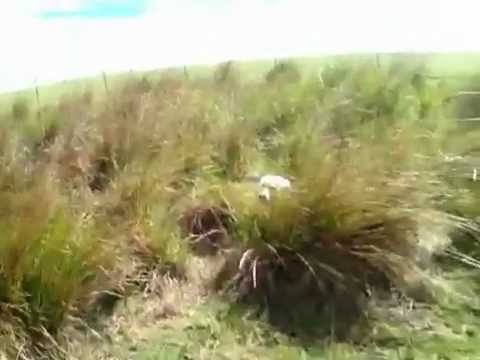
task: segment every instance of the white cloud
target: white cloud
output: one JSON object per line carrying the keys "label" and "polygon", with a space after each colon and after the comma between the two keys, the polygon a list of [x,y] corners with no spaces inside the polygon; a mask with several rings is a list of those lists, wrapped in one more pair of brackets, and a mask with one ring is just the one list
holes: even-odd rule
{"label": "white cloud", "polygon": [[[153,0],[147,14],[138,18],[110,20],[91,20],[69,19],[44,20],[31,17],[33,6],[41,1],[17,0],[0,5],[0,42],[2,49],[0,60],[0,90],[7,90],[31,85],[36,76],[40,82],[58,81],[63,79],[95,74],[103,70],[112,71],[152,68],[185,63],[211,63],[231,58],[244,59],[331,53],[383,51],[450,51],[479,50],[477,39],[480,32],[474,25],[480,4],[469,0],[406,0],[398,1],[376,0],[335,0],[325,1],[303,0],[279,0],[274,4],[252,0],[230,0],[230,6],[212,9],[182,0],[172,1],[166,5],[163,1]],[[65,1],[64,7],[80,6],[78,0]],[[41,6],[53,6],[44,1]]]}

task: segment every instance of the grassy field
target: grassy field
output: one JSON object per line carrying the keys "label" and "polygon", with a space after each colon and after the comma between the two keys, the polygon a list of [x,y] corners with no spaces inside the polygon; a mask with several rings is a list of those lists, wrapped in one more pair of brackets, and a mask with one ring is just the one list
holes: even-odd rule
{"label": "grassy field", "polygon": [[[454,54],[409,55],[391,54],[380,54],[378,58],[380,66],[389,66],[392,60],[402,57],[408,57],[410,63],[416,62],[425,65],[425,74],[450,78],[450,82],[459,82],[462,89],[467,90],[464,81],[480,73],[480,55],[472,53],[462,54]],[[105,92],[105,84],[103,74],[96,77],[69,81],[41,87],[39,92],[41,105],[48,105],[60,100],[63,95],[80,94],[86,91],[90,91],[101,97]],[[376,55],[369,55],[316,57],[300,58],[294,60],[304,73],[319,73],[327,64],[334,64],[344,60],[357,62],[366,61],[377,61]],[[266,74],[275,62],[271,60],[237,62],[236,67],[244,82],[257,80]],[[0,95],[0,108],[7,111],[16,97],[24,97],[30,102],[35,103],[36,97],[34,89],[28,89]],[[143,73],[107,74],[107,84],[111,87],[119,86],[128,77],[145,75],[150,79],[154,79],[162,74],[164,70],[159,71],[147,71]],[[185,67],[187,73],[191,78],[208,77],[212,71],[212,65],[197,65]],[[180,73],[184,73],[184,68],[165,70]]]}
{"label": "grassy field", "polygon": [[[457,120],[480,116],[475,95],[458,95],[459,91],[476,90],[480,82],[477,77],[478,55],[416,56],[395,55],[316,58],[202,66],[136,74],[122,74],[67,82],[38,89],[38,102],[34,90],[0,95],[0,309],[0,358],[41,359],[473,359],[479,358],[480,316],[478,268],[479,181],[473,181],[480,131],[476,123]],[[277,173],[291,178],[292,190],[275,192],[269,201],[258,197],[258,184],[248,180],[254,174]]]}

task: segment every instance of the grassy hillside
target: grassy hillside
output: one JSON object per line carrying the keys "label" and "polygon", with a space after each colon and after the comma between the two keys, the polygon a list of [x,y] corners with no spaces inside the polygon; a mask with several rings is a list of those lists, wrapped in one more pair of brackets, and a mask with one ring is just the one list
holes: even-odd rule
{"label": "grassy hillside", "polygon": [[[480,55],[473,53],[456,53],[454,54],[437,54],[417,55],[395,54],[381,54],[377,57],[371,54],[361,55],[351,55],[297,58],[295,60],[302,72],[307,73],[318,73],[327,65],[345,61],[357,63],[363,61],[377,61],[382,66],[389,66],[392,61],[401,59],[411,64],[415,63],[424,65],[424,71],[427,75],[446,77],[452,84],[457,83],[464,90],[468,90],[468,79],[480,73]],[[80,94],[86,91],[92,92],[99,96],[105,93],[105,84],[103,74],[96,77],[68,81],[41,87],[39,92],[40,104],[45,105],[55,103],[63,96],[73,94]],[[211,65],[196,65],[183,68],[155,71],[147,71],[143,73],[106,74],[108,87],[118,86],[127,79],[131,77],[144,75],[151,79],[157,78],[166,71],[170,71],[182,74],[185,70],[190,78],[209,77],[213,69]],[[247,61],[236,64],[236,68],[243,81],[257,80],[265,75],[274,63],[271,59],[260,61]],[[36,98],[34,89],[27,89],[17,92],[0,94],[0,109],[7,110],[15,99],[19,97],[26,99],[35,104]]]}
{"label": "grassy hillside", "polygon": [[[476,358],[479,353],[479,307],[477,285],[478,181],[472,181],[480,130],[457,119],[476,116],[477,105],[474,95],[458,96],[459,89],[476,89],[475,73],[460,80],[441,75],[455,67],[440,64],[435,57],[383,56],[365,56],[238,64],[226,63],[213,68],[201,67],[112,77],[86,80],[39,89],[39,102],[27,92],[0,97],[0,207],[1,247],[0,256],[0,354],[7,358],[114,359],[386,359]],[[270,200],[260,199],[252,174],[278,173],[291,179],[292,190],[274,192]]]}

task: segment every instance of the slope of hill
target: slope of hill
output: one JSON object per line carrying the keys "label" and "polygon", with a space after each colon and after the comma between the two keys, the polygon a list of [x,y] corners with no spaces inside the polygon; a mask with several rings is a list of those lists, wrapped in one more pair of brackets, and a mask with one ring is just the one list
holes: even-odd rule
{"label": "slope of hill", "polygon": [[[460,86],[475,88],[474,66],[458,79],[457,57],[416,57],[395,55],[365,56],[239,64],[228,62],[212,68],[198,67],[86,80],[39,89],[38,99],[27,92],[3,95],[0,116],[0,224],[2,236],[0,256],[0,352],[5,358],[122,359],[386,359],[476,358],[479,354],[478,249],[478,182],[462,176],[466,169],[452,165],[476,151],[479,129],[465,126],[456,119],[463,114],[475,116],[476,100],[456,100]],[[270,202],[258,197],[258,186],[249,180],[253,174],[275,173],[291,178],[292,190],[273,192]]]}

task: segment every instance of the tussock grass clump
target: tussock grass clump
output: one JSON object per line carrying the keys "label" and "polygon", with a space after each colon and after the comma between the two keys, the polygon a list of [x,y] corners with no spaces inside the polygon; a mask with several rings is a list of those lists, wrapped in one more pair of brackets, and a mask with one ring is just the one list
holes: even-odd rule
{"label": "tussock grass clump", "polygon": [[[241,300],[259,303],[266,299],[274,321],[281,321],[284,326],[289,326],[289,316],[298,316],[297,312],[304,313],[301,322],[315,314],[328,314],[332,306],[337,308],[337,316],[359,316],[368,295],[374,292],[388,293],[395,289],[421,301],[430,300],[431,296],[428,279],[420,265],[419,259],[425,246],[434,246],[425,238],[420,238],[420,229],[434,234],[440,224],[442,233],[451,231],[462,224],[437,208],[436,192],[445,190],[428,175],[417,173],[387,170],[392,158],[382,149],[351,144],[339,150],[327,149],[322,161],[309,162],[306,157],[302,177],[295,180],[293,193],[276,193],[270,203],[264,203],[247,193],[252,190],[226,186],[219,190],[219,201],[229,206],[234,222],[230,236],[237,241],[244,252],[238,259],[238,270],[233,280]],[[440,251],[448,245],[448,236],[444,243],[436,244],[436,248],[427,251]]]}
{"label": "tussock grass clump", "polygon": [[[108,248],[92,225],[83,224],[72,210],[66,207],[65,199],[53,189],[52,183],[46,180],[34,180],[32,184],[28,183],[0,193],[2,218],[0,224],[2,231],[0,264],[1,274],[1,290],[0,301],[4,310],[3,314],[8,317],[23,330],[24,337],[15,342],[11,339],[2,337],[0,341],[6,346],[25,346],[25,350],[33,348],[40,349],[46,344],[55,345],[50,337],[55,335],[70,315],[79,314],[92,290],[99,286],[97,275],[99,265],[107,269],[112,262]],[[6,327],[10,327],[11,323],[5,323]]]}

